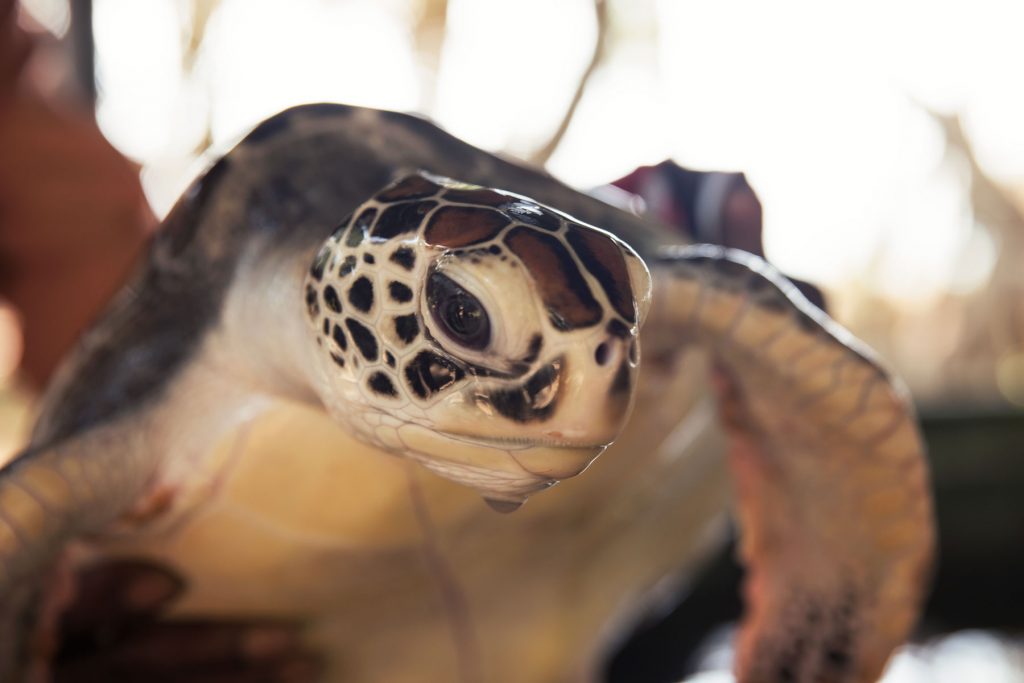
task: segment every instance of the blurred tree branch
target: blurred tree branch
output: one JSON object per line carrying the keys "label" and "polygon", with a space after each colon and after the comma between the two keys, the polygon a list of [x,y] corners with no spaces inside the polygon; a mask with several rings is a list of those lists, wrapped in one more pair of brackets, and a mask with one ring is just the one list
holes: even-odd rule
{"label": "blurred tree branch", "polygon": [[95,42],[92,23],[93,17],[93,5],[92,0],[71,0],[71,24],[69,34],[71,38],[71,48],[73,53],[72,66],[75,72],[77,84],[80,89],[80,96],[84,104],[90,108],[94,107],[97,96],[97,89],[95,73]]}
{"label": "blurred tree branch", "polygon": [[210,18],[219,5],[219,0],[192,0],[191,4],[190,19],[187,28],[183,53],[183,67],[185,72],[191,75],[194,70],[196,62],[205,37]]}
{"label": "blurred tree branch", "polygon": [[593,50],[589,63],[581,76],[571,101],[558,127],[546,143],[528,157],[528,161],[538,166],[545,166],[562,141],[574,117],[590,79],[603,60],[606,52],[609,30],[608,8],[606,0],[595,0],[594,6],[597,32]]}
{"label": "blurred tree branch", "polygon": [[422,77],[424,84],[421,106],[424,112],[432,112],[436,103],[438,78],[447,30],[448,0],[421,0],[419,15],[413,28],[413,33],[416,51],[423,69]]}
{"label": "blurred tree branch", "polygon": [[[182,68],[186,78],[197,79],[196,68],[197,62],[206,34],[210,19],[220,4],[220,0],[192,0],[190,4],[189,22],[183,28],[183,37]],[[198,157],[213,145],[210,105],[207,101],[204,133],[194,151]],[[210,81],[205,80],[203,84],[208,90]]]}

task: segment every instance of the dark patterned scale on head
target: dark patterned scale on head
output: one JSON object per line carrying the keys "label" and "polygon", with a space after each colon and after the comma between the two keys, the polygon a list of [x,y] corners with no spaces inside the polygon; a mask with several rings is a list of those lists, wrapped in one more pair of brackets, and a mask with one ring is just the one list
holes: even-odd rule
{"label": "dark patterned scale on head", "polygon": [[527,268],[537,284],[554,326],[562,331],[595,325],[603,319],[604,313],[568,250],[556,237],[522,226],[516,226],[505,237],[505,243]]}
{"label": "dark patterned scale on head", "polygon": [[441,190],[441,186],[430,180],[422,174],[416,173],[409,175],[378,194],[375,198],[378,202],[388,203],[433,197]]}
{"label": "dark patterned scale on head", "polygon": [[356,346],[365,359],[369,361],[373,361],[377,360],[379,353],[379,345],[376,337],[372,330],[356,320],[352,318],[345,318],[345,324]]}
{"label": "dark patterned scale on head", "polygon": [[424,238],[427,244],[451,248],[456,248],[493,240],[511,221],[499,212],[488,208],[464,206],[444,206],[434,213],[424,231]]}
{"label": "dark patterned scale on head", "polygon": [[413,297],[413,292],[409,286],[397,281],[391,281],[388,286],[389,294],[392,300],[398,303],[406,303],[412,301]]}
{"label": "dark patterned scale on head", "polygon": [[377,394],[394,398],[398,397],[398,393],[389,377],[383,372],[377,371],[372,373],[368,381],[368,385],[373,392]]}
{"label": "dark patterned scale on head", "polygon": [[373,308],[374,300],[374,289],[373,284],[370,279],[365,276],[360,276],[351,286],[348,293],[348,300],[356,309],[364,313],[368,313]]}
{"label": "dark patterned scale on head", "polygon": [[353,247],[359,246],[366,238],[376,218],[377,212],[376,208],[369,208],[360,213],[359,217],[353,222],[345,241],[346,246]]}
{"label": "dark patterned scale on head", "polygon": [[410,271],[414,268],[416,260],[415,253],[410,247],[405,246],[401,246],[391,253],[389,260],[405,269],[405,270]]}
{"label": "dark patterned scale on head", "polygon": [[404,372],[410,387],[414,393],[422,399],[427,399],[438,393],[443,391],[464,378],[465,374],[461,367],[448,358],[429,351],[422,351],[412,361],[405,366]]}
{"label": "dark patterned scale on head", "polygon": [[350,255],[345,258],[339,268],[338,273],[338,277],[345,277],[354,270],[357,264],[355,257]]}
{"label": "dark patterned scale on head", "polygon": [[385,209],[377,220],[370,234],[371,240],[378,242],[387,241],[398,236],[416,232],[420,227],[423,219],[431,210],[437,206],[437,202],[431,201],[420,201],[395,204]]}
{"label": "dark patterned scale on head", "polygon": [[324,289],[323,295],[324,301],[328,309],[335,313],[340,313],[342,310],[342,304],[335,288],[331,285],[327,285]]}
{"label": "dark patterned scale on head", "polygon": [[332,337],[335,342],[342,351],[346,351],[348,347],[348,343],[347,338],[341,328],[338,324],[334,324],[333,328]]}
{"label": "dark patterned scale on head", "polygon": [[555,412],[558,393],[554,391],[557,387],[561,374],[563,362],[559,359],[542,367],[523,384],[512,388],[493,391],[488,394],[489,402],[497,412],[511,420],[522,423],[545,420]]}
{"label": "dark patterned scale on head", "polygon": [[409,315],[396,316],[393,321],[396,333],[399,339],[407,345],[415,341],[419,334],[420,328],[418,318],[415,314],[407,314]]}
{"label": "dark patterned scale on head", "polygon": [[508,195],[487,188],[471,189],[458,188],[460,189],[448,189],[444,194],[444,199],[452,203],[467,204],[485,206],[493,208],[500,208],[509,204],[512,198]]}
{"label": "dark patterned scale on head", "polygon": [[561,220],[552,212],[541,206],[525,200],[516,200],[502,207],[506,213],[519,222],[552,232],[557,232],[561,226]]}
{"label": "dark patterned scale on head", "polygon": [[599,234],[574,224],[567,229],[567,240],[583,264],[600,284],[609,300],[620,316],[631,323],[636,322],[633,295],[630,285],[628,271],[621,249],[607,236]]}
{"label": "dark patterned scale on head", "polygon": [[320,311],[317,290],[311,285],[307,285],[305,292],[305,299],[308,313],[310,317],[314,319],[319,315]]}

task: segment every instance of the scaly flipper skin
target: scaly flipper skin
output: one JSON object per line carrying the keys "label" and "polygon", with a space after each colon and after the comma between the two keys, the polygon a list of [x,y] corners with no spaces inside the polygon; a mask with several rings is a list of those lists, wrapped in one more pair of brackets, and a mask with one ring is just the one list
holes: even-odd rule
{"label": "scaly flipper skin", "polygon": [[652,269],[656,282],[651,320],[663,345],[692,340],[708,344],[722,367],[725,421],[733,437],[730,459],[743,538],[740,553],[748,568],[747,611],[738,644],[737,673],[740,683],[868,683],[877,680],[893,649],[907,639],[927,588],[935,537],[924,449],[907,396],[850,334],[805,300],[795,287],[761,259],[737,250],[701,245],[663,250]]}
{"label": "scaly flipper skin", "polygon": [[17,462],[5,469],[0,477],[0,681],[8,680],[13,666],[25,666],[23,649],[33,628],[45,616],[32,606],[35,601],[52,602],[39,594],[40,586],[61,546],[79,534],[100,528],[109,523],[137,497],[151,471],[147,465],[144,448],[131,448],[141,445],[117,423],[90,430],[80,436],[67,439],[53,447],[27,453]]}

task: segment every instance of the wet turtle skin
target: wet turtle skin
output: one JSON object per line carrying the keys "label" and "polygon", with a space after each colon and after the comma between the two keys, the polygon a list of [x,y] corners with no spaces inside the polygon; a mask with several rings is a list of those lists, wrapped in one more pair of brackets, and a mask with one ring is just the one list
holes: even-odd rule
{"label": "wet turtle skin", "polygon": [[[744,681],[871,681],[914,622],[931,551],[930,500],[919,438],[904,395],[865,348],[806,301],[766,263],[736,250],[680,246],[671,232],[567,188],[549,177],[481,152],[412,116],[333,105],[307,105],[269,118],[192,185],[167,218],[137,276],[80,344],[48,391],[29,449],[0,474],[1,548],[8,605],[33,603],[24,577],[78,536],[102,554],[142,556],[169,564],[190,582],[178,615],[297,618],[308,622],[307,637],[329,657],[328,680],[556,680],[596,678],[600,655],[660,582],[695,570],[728,511],[730,467],[750,574],[737,674]],[[473,355],[471,334],[459,354],[446,345],[442,311],[467,310],[467,284],[490,278],[509,284],[515,263],[539,315],[512,318],[539,326],[513,364]],[[518,473],[489,463],[479,442],[432,452],[427,429],[410,432],[388,412],[436,419],[435,397],[471,384],[481,432],[512,424],[493,449],[513,449],[516,433],[549,441]],[[558,460],[573,442],[565,425],[601,432],[606,421],[621,433],[606,454],[578,478],[591,456]],[[711,372],[724,386],[730,457],[706,387]],[[424,348],[403,356],[398,318],[411,315]],[[568,478],[512,515],[499,515],[481,504],[474,488],[500,508],[515,508],[527,494]],[[318,383],[296,382],[295,367],[314,364]],[[444,251],[430,267],[415,261],[429,249]],[[575,397],[547,404],[556,386]],[[309,337],[316,345],[299,354],[293,341]],[[413,267],[400,250],[410,233]],[[559,431],[543,426],[559,414]],[[348,378],[335,388],[331,373]]]}

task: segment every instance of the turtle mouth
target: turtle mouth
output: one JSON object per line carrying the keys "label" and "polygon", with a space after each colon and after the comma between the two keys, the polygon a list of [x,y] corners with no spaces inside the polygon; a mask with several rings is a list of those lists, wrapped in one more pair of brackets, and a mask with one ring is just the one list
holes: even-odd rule
{"label": "turtle mouth", "polygon": [[573,441],[563,439],[540,437],[488,437],[455,433],[447,433],[448,438],[474,448],[481,448],[501,452],[525,474],[544,482],[543,487],[547,487],[553,482],[576,476],[588,468],[593,461],[607,449],[610,444]]}
{"label": "turtle mouth", "polygon": [[584,471],[606,448],[605,444],[582,443],[556,438],[481,437],[430,430],[420,426],[408,424],[400,428],[401,438],[407,449],[402,454],[414,459],[443,477],[471,487],[488,500],[519,505],[532,493],[548,488],[558,481],[576,476]]}
{"label": "turtle mouth", "polygon": [[527,450],[533,448],[573,449],[593,449],[602,451],[608,447],[611,443],[602,443],[584,442],[553,438],[521,437],[489,437],[457,433],[450,433],[451,437],[475,443],[479,445],[506,450]]}

